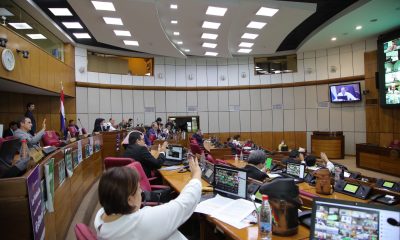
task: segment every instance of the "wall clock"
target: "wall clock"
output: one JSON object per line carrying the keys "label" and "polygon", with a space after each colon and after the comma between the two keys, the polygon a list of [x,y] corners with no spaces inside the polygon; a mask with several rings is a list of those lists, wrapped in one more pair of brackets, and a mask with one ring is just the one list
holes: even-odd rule
{"label": "wall clock", "polygon": [[4,49],[3,50],[1,56],[2,63],[4,68],[8,71],[12,71],[14,69],[15,65],[15,58],[13,53],[12,50],[6,48]]}

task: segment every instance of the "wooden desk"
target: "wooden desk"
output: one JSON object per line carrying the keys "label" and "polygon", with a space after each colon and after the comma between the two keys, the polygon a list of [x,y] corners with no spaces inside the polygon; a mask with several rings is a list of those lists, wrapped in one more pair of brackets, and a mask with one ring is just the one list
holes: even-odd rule
{"label": "wooden desk", "polygon": [[103,137],[103,158],[110,157],[117,157],[121,156],[124,150],[122,146],[122,142],[124,139],[127,133],[127,131],[123,130],[121,131],[101,132],[101,134]]}
{"label": "wooden desk", "polygon": [[314,131],[312,136],[311,134],[311,153],[316,156],[319,156],[321,152],[325,152],[330,159],[343,159],[344,157],[344,143],[345,139],[343,133],[344,132],[322,132]]}

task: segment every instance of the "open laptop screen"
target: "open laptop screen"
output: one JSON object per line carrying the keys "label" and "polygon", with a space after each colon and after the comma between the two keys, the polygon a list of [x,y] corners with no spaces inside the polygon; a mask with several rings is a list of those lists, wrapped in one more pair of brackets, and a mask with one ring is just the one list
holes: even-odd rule
{"label": "open laptop screen", "polygon": [[286,168],[286,173],[294,177],[303,179],[304,177],[305,169],[305,165],[292,163],[287,163]]}
{"label": "open laptop screen", "polygon": [[311,224],[310,239],[370,239],[383,240],[387,239],[396,240],[400,239],[400,226],[396,226],[400,221],[400,212],[397,208],[373,204],[367,204],[322,198],[318,198],[314,200]]}
{"label": "open laptop screen", "polygon": [[214,174],[214,192],[228,197],[235,198],[246,198],[247,190],[247,172],[241,169],[234,168],[220,165],[215,165]]}
{"label": "open laptop screen", "polygon": [[166,154],[166,158],[169,160],[174,160],[181,161],[183,158],[183,147],[181,146],[169,146],[169,147]]}

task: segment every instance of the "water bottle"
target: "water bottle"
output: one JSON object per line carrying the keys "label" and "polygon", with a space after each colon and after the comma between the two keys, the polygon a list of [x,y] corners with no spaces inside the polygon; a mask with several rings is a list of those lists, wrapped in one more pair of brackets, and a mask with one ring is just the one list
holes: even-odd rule
{"label": "water bottle", "polygon": [[241,150],[240,157],[240,161],[243,161],[244,159],[243,152]]}
{"label": "water bottle", "polygon": [[21,140],[20,158],[21,159],[25,159],[29,157],[29,151],[27,143],[27,141],[28,140],[25,139]]}
{"label": "water bottle", "polygon": [[259,215],[259,239],[264,240],[271,240],[272,238],[272,218],[271,209],[269,204],[268,197],[267,195],[262,195],[262,203]]}
{"label": "water bottle", "polygon": [[235,154],[235,159],[234,157],[235,163],[238,163],[239,159],[237,154]]}

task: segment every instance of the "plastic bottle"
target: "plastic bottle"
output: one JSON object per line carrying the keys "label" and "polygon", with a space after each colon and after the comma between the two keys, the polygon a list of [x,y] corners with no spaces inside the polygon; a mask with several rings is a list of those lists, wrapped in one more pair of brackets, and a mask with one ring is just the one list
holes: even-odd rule
{"label": "plastic bottle", "polygon": [[240,161],[243,161],[244,159],[243,152],[241,150],[240,157]]}
{"label": "plastic bottle", "polygon": [[267,195],[263,195],[262,198],[262,203],[259,215],[259,239],[264,240],[271,240],[272,238],[272,218],[271,209],[269,204],[268,197]]}
{"label": "plastic bottle", "polygon": [[29,151],[27,143],[27,141],[28,140],[25,139],[21,140],[20,158],[21,159],[25,159],[29,157]]}
{"label": "plastic bottle", "polygon": [[235,158],[234,159],[235,163],[238,163],[239,159],[237,154],[235,154]]}

